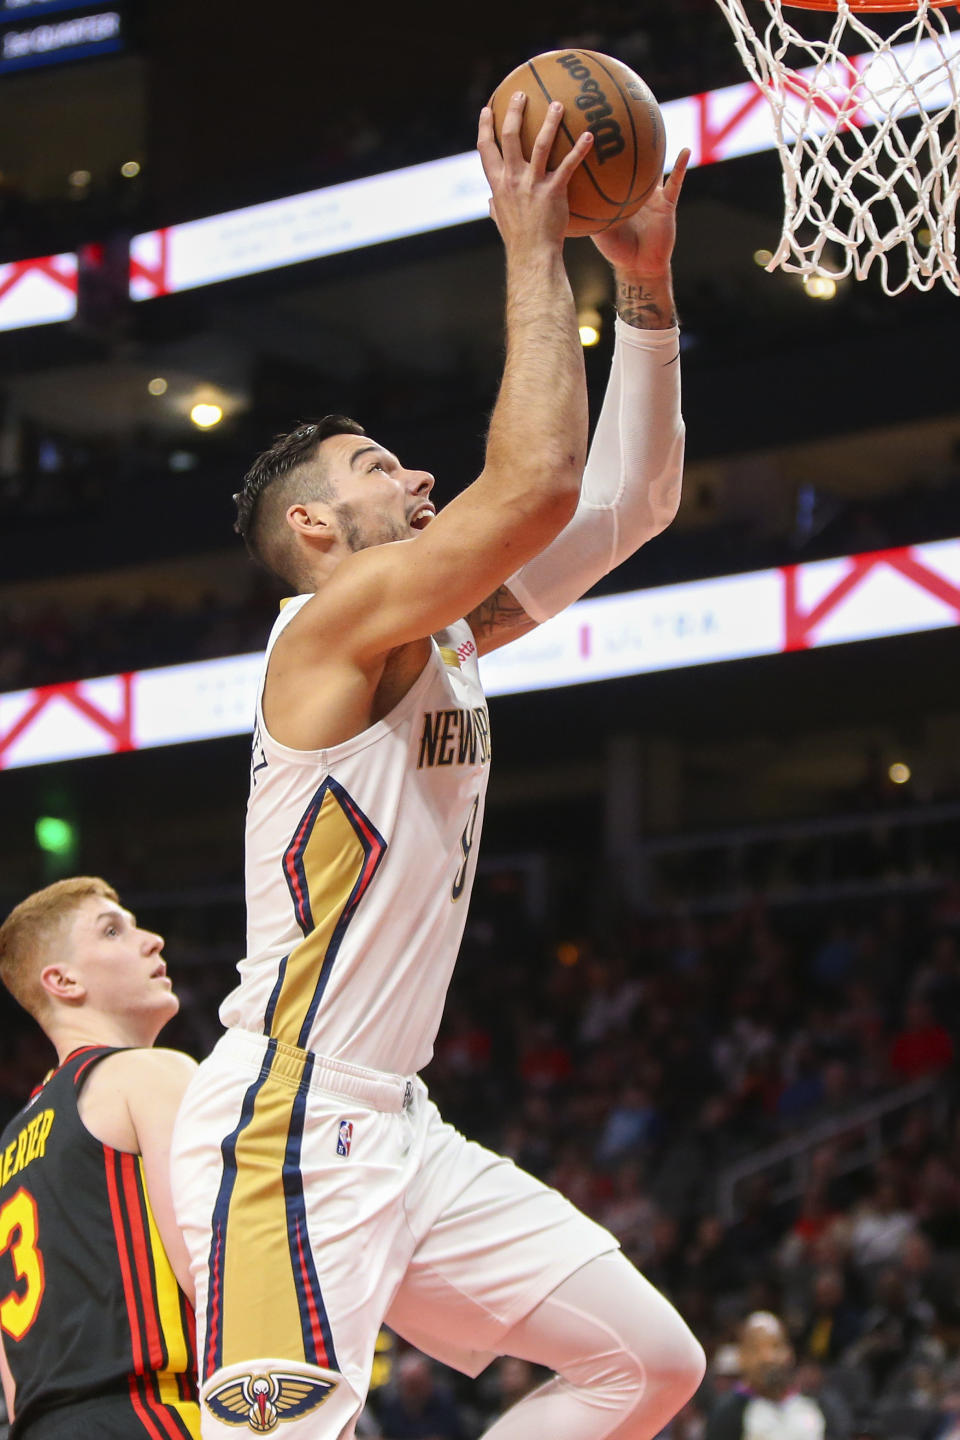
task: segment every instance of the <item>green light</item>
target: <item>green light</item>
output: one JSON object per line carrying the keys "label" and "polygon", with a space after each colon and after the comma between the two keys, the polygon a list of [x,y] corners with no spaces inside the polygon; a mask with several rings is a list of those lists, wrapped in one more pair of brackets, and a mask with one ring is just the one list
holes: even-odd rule
{"label": "green light", "polygon": [[40,849],[53,855],[68,855],[73,849],[76,842],[76,832],[74,826],[66,820],[49,816],[44,816],[37,819],[35,826],[35,840]]}

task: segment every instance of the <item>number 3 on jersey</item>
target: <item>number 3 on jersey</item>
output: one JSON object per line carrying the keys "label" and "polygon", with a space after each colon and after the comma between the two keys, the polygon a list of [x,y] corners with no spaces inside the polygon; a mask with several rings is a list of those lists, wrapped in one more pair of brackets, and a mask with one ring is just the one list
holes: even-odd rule
{"label": "number 3 on jersey", "polygon": [[45,1284],[43,1258],[38,1246],[38,1226],[37,1207],[33,1195],[21,1187],[0,1209],[0,1257],[9,1249],[17,1282],[26,1281],[24,1290],[14,1288],[0,1299],[0,1327],[16,1341],[22,1340],[35,1321],[44,1292]]}
{"label": "number 3 on jersey", "polygon": [[467,821],[460,839],[460,846],[463,859],[452,886],[451,895],[451,901],[458,901],[465,888],[467,868],[471,851],[473,847],[479,806],[480,796],[476,795],[473,800]]}

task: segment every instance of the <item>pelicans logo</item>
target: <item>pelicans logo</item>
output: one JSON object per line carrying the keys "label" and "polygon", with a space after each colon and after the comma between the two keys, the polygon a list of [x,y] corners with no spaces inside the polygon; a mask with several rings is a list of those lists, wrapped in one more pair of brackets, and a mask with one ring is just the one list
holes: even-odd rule
{"label": "pelicans logo", "polygon": [[217,1418],[229,1425],[246,1425],[257,1434],[265,1434],[274,1430],[280,1423],[298,1418],[319,1407],[336,1387],[335,1383],[297,1374],[276,1372],[264,1375],[234,1377],[204,1397],[204,1403]]}

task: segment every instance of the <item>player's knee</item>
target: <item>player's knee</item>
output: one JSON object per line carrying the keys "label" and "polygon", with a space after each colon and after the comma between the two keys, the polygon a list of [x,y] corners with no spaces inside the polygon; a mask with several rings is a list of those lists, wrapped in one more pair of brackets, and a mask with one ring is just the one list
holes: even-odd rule
{"label": "player's knee", "polygon": [[653,1390],[674,1410],[679,1410],[697,1390],[705,1374],[706,1360],[703,1348],[678,1314],[672,1309],[660,1317],[656,1333],[648,1332],[633,1336],[629,1351],[624,1354],[624,1363],[628,1366],[637,1389],[648,1396]]}
{"label": "player's knee", "polygon": [[695,1394],[703,1379],[706,1368],[706,1357],[702,1346],[678,1314],[674,1313],[667,1343],[660,1347],[654,1359],[657,1383],[667,1392],[674,1411],[678,1410]]}
{"label": "player's knee", "polygon": [[639,1406],[650,1406],[667,1416],[676,1413],[696,1392],[705,1374],[706,1358],[702,1347],[679,1315],[661,1296],[661,1307],[653,1327],[648,1317],[634,1316],[618,1337],[619,1343],[604,1355],[599,1364],[595,1363],[589,1383],[591,1389],[602,1391],[608,1399],[630,1414]]}
{"label": "player's knee", "polygon": [[702,1347],[681,1317],[669,1302],[633,1271],[633,1304],[623,1313],[617,1331],[619,1343],[616,1350],[607,1355],[606,1387],[617,1392],[620,1402],[631,1413],[638,1408],[667,1418],[681,1409],[697,1390],[705,1374],[706,1358]]}

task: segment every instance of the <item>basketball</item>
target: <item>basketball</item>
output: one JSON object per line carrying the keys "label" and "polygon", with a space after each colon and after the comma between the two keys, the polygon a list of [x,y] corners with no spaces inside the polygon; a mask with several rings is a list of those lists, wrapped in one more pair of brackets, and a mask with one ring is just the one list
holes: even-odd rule
{"label": "basketball", "polygon": [[522,90],[527,97],[520,136],[523,153],[528,159],[550,102],[558,99],[564,106],[564,114],[547,166],[555,169],[586,128],[594,134],[594,146],[574,175],[569,187],[570,223],[566,234],[573,236],[599,233],[631,215],[643,205],[662,178],[665,153],[665,130],[659,106],[646,83],[626,65],[611,57],[585,49],[546,51],[516,68],[498,85],[490,101],[498,145],[503,121],[512,94]]}

